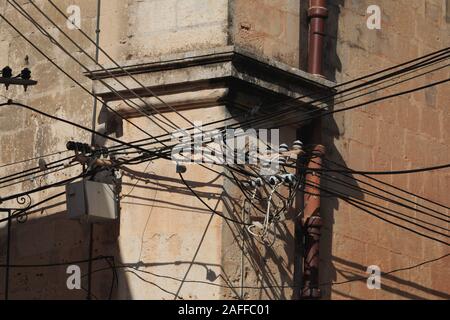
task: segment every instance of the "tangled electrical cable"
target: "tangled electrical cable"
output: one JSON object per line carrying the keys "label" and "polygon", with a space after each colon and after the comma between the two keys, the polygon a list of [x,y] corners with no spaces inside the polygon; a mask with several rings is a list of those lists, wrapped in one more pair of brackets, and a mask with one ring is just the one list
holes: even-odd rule
{"label": "tangled electrical cable", "polygon": [[[269,174],[261,174],[261,167],[257,165],[247,165],[248,171],[243,165],[240,174],[245,179],[249,179],[242,182],[235,174],[231,173],[233,179],[245,197],[241,210],[246,213],[252,221],[247,225],[246,229],[250,235],[254,237],[257,241],[269,247],[273,246],[276,240],[276,225],[285,220],[288,213],[292,208],[293,202],[301,185],[301,177],[287,171],[284,165],[290,162],[297,162],[299,156],[304,155],[303,146],[300,140],[294,141],[292,150],[290,150],[286,144],[282,144],[279,149],[279,154],[269,159],[261,157],[261,166],[266,166],[274,162],[278,165],[278,170]],[[289,191],[287,197],[283,196],[278,190],[282,187],[286,187]],[[255,198],[266,208],[263,210],[255,203]],[[262,223],[260,220],[258,212],[262,214]],[[279,201],[273,201],[275,197]],[[251,215],[254,210],[255,215]],[[258,193],[261,195],[257,198]]]}
{"label": "tangled electrical cable", "polygon": [[[399,65],[384,69],[384,70],[343,83],[339,84],[332,88],[334,90],[339,87],[345,86],[356,81],[364,80],[370,77],[377,77],[362,83],[336,92],[330,93],[324,96],[322,92],[312,94],[311,97],[315,95],[319,97],[312,100],[311,104],[318,102],[322,104],[324,100],[331,99],[338,94],[349,94],[353,91],[376,85],[395,78],[396,77],[410,73],[422,68],[429,66],[448,59],[449,55],[449,48],[446,48],[427,55],[411,60]],[[167,130],[163,130],[167,133],[157,137],[151,135],[144,131],[143,132],[150,136],[153,144],[157,143],[162,144],[163,148],[159,147],[152,150],[146,150],[142,147],[149,145],[145,144],[137,145],[136,142],[126,144],[121,141],[122,147],[114,148],[111,149],[118,154],[127,148],[133,148],[137,152],[142,154],[142,158],[130,159],[128,163],[139,163],[142,161],[148,161],[149,156],[148,155],[152,153],[155,158],[162,157],[167,159],[171,148],[172,147],[165,144],[168,139],[161,140],[160,138],[165,138],[168,134]],[[23,8],[14,0],[9,1],[14,8],[28,20],[45,36],[54,44],[56,45],[84,68],[86,67],[70,54],[65,47],[64,47],[54,38]],[[273,188],[271,193],[269,192],[270,201],[269,201],[265,211],[265,221],[272,219],[278,215],[274,214],[267,214],[268,211],[271,211],[273,194],[278,195],[277,188]],[[387,99],[398,95],[408,93],[445,82],[449,80],[443,80],[431,84],[410,90],[405,91],[398,94],[395,94],[373,100],[373,102],[381,101],[381,99]],[[248,124],[254,124],[256,120],[263,123],[269,119],[273,119],[273,115],[265,115],[258,118],[237,123],[237,127],[242,127]],[[295,110],[294,110],[289,106],[281,110],[276,110],[277,114],[274,115],[278,117],[282,114],[286,115]],[[324,108],[322,107],[311,111],[312,117],[319,117],[327,114],[331,114],[330,111],[323,113],[317,112]],[[32,2],[30,3],[53,24],[55,23],[41,10]],[[347,110],[363,105],[362,103],[357,105],[333,111],[333,113],[338,111]],[[130,99],[125,99],[114,89],[107,85],[118,97],[125,101]],[[78,84],[75,79],[62,69],[57,68]],[[422,168],[425,170],[447,167],[446,166],[436,166],[429,168]],[[287,206],[285,201],[283,208],[275,210],[279,213],[283,211]],[[34,47],[46,57],[46,55],[37,47],[32,44]],[[7,178],[12,180],[17,179],[18,175]],[[21,36],[21,32],[12,25],[10,26],[17,31]],[[235,170],[232,166],[223,166],[228,169]],[[380,73],[389,71],[390,73],[379,76]],[[128,74],[131,77],[139,84],[137,80],[133,76]],[[230,127],[225,125],[221,130],[223,130]],[[113,74],[113,78],[120,83],[118,79]],[[228,119],[222,119],[217,122],[223,122]],[[2,14],[2,16],[8,24],[9,22]],[[395,83],[397,84],[410,79],[408,79]],[[300,99],[303,97],[297,97],[292,100]],[[63,34],[71,40],[73,40],[65,34]],[[102,66],[98,65],[104,70],[106,69]],[[188,130],[197,128],[194,126]],[[6,182],[10,180],[2,180],[2,182]],[[117,66],[122,70],[125,69],[119,66]],[[397,70],[400,67],[404,67],[403,69]],[[193,124],[187,119],[186,119],[188,123]],[[86,72],[91,73],[87,68]],[[310,120],[309,117],[303,120]],[[85,33],[84,35],[89,39],[90,39]],[[125,160],[127,159],[121,158],[119,160]],[[392,172],[387,172],[386,174],[394,173]],[[57,11],[64,15],[60,10]],[[170,125],[166,123],[170,127],[175,128]],[[267,218],[268,216],[272,216],[272,218]],[[155,93],[148,92],[152,95]],[[106,72],[111,73],[107,69]],[[247,192],[243,192],[246,196]],[[159,115],[162,115],[156,110]],[[150,119],[148,115],[145,116]],[[89,56],[85,51],[84,53]],[[236,183],[240,186],[239,182]],[[141,98],[138,95],[137,98]],[[290,166],[287,163],[286,166]],[[260,208],[259,211],[263,211]],[[100,47],[99,49],[103,51]],[[371,103],[369,102],[363,104]],[[59,9],[55,6],[56,9]]]}

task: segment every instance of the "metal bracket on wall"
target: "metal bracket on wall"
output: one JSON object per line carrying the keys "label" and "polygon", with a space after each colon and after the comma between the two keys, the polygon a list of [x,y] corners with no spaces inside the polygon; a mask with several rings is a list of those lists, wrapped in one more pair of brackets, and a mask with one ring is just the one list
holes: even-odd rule
{"label": "metal bracket on wall", "polygon": [[27,210],[31,207],[32,201],[30,195],[21,196],[16,198],[16,202],[20,206],[12,208],[0,208],[0,212],[7,212],[7,235],[6,258],[6,262],[4,266],[5,270],[5,300],[8,300],[9,296],[9,277],[10,269],[11,261],[10,263],[11,234],[12,220],[15,218],[18,223],[25,223],[27,219]]}

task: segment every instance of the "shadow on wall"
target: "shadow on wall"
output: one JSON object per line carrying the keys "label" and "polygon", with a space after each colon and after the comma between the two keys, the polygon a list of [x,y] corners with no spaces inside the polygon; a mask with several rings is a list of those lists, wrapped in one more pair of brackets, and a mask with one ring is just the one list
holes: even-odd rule
{"label": "shadow on wall", "polygon": [[340,7],[344,6],[346,0],[327,0],[328,6],[328,17],[326,23],[326,35],[327,35],[324,47],[324,70],[326,78],[332,81],[336,81],[336,72],[342,72],[342,66],[341,61],[337,53],[337,43],[338,39]]}
{"label": "shadow on wall", "polygon": [[[149,276],[156,280],[151,285],[158,286],[158,279],[166,279],[178,283],[169,293],[167,287],[159,289],[169,294],[175,299],[183,298],[182,291],[186,284],[194,284],[220,287],[222,291],[221,297],[228,299],[240,299],[242,294],[241,289],[251,293],[252,297],[260,297],[276,299],[287,299],[291,297],[285,294],[285,289],[289,289],[293,285],[290,281],[289,270],[293,264],[293,260],[287,261],[281,258],[278,250],[264,248],[254,240],[247,236],[242,241],[243,230],[241,225],[224,220],[222,244],[224,248],[222,254],[222,264],[212,264],[199,261],[197,257],[204,243],[205,236],[209,230],[213,216],[210,211],[199,203],[199,207],[192,207],[171,201],[171,196],[160,197],[151,204],[145,204],[148,199],[130,194],[127,201],[134,205],[145,206],[161,209],[172,209],[176,208],[185,212],[192,212],[211,216],[192,255],[192,259],[183,261],[161,262],[138,261],[135,263],[124,265],[124,272],[134,272],[136,276]],[[227,212],[230,218],[240,220],[241,202],[233,192],[238,189],[229,172],[225,173],[227,183],[234,184],[225,186],[215,183],[222,173],[218,172],[217,177],[205,182],[187,181],[203,200],[215,200],[223,206],[223,210],[215,209],[221,212]],[[163,193],[172,194],[177,193],[186,196],[192,196],[189,190],[177,179],[158,175],[127,170],[126,175],[133,178],[137,178],[146,185],[128,185],[139,189],[158,190],[159,194]],[[171,266],[186,265],[186,270],[182,275],[175,277],[148,271],[146,267]],[[294,240],[291,233],[281,225],[277,231],[280,243],[285,244],[293,244]],[[204,279],[189,279],[190,272],[193,266],[201,266],[205,268]],[[244,288],[241,288],[240,261],[240,254],[245,247],[245,274]],[[205,186],[212,186],[217,188],[217,192],[212,193],[195,190]],[[248,273],[257,274],[260,279],[253,281],[247,279]],[[285,280],[282,284],[279,280],[279,274]],[[281,245],[281,250],[289,250]],[[257,285],[261,282],[265,285]],[[220,278],[220,282],[215,281]]]}
{"label": "shadow on wall", "polygon": [[[372,177],[365,177],[360,175],[323,173],[321,185],[323,189],[341,193],[346,197],[360,201],[360,208],[356,208],[357,214],[372,216],[380,220],[385,224],[387,232],[394,232],[398,230],[404,230],[418,237],[427,238],[445,244],[448,237],[448,225],[442,226],[442,221],[447,222],[438,212],[433,212],[433,207],[425,212],[417,196],[411,193],[407,195],[394,186]],[[321,214],[324,222],[320,244],[320,280],[323,299],[330,299],[333,292],[348,299],[357,299],[362,297],[351,296],[340,291],[339,287],[340,283],[335,288],[333,283],[339,276],[344,278],[343,282],[364,276],[364,280],[356,280],[365,287],[366,271],[368,267],[333,255],[333,241],[335,214],[346,215],[351,214],[338,207],[346,202],[322,191],[321,208]],[[328,0],[329,15],[326,27],[327,38],[325,45],[325,77],[331,80],[335,80],[337,72],[341,72],[342,65],[336,51],[339,21],[340,7],[344,6],[346,0]],[[322,142],[327,150],[324,165],[336,169],[347,169],[346,161],[334,143],[344,135],[346,129],[342,120],[344,115],[340,113],[337,117],[327,116],[321,119],[322,133]],[[397,275],[390,274],[384,276],[386,283],[382,285],[382,292],[407,299],[422,299],[431,297],[449,299],[448,293],[426,287]],[[310,140],[313,131],[318,121],[299,130],[299,138],[304,140],[306,144],[315,142]],[[339,101],[334,101],[329,104],[329,109],[340,108],[334,105]],[[307,8],[308,1],[302,1],[303,8]],[[375,199],[371,196],[367,195],[371,192],[376,192]],[[303,24],[303,34],[307,34],[307,30]],[[302,67],[306,68],[306,57]],[[379,197],[380,193],[385,199]],[[302,48],[306,45],[303,41]],[[298,284],[300,279],[295,279]]]}
{"label": "shadow on wall", "polygon": [[[9,275],[9,299],[32,299],[45,300],[50,299],[79,300],[87,299],[88,285],[88,270],[90,229],[90,225],[74,220],[69,220],[66,212],[62,211],[54,213],[54,209],[65,205],[65,200],[34,210],[28,211],[28,219],[23,223],[19,223],[14,219],[12,223],[10,247],[11,249]],[[108,300],[110,296],[110,287],[114,285],[115,277],[109,261],[98,256],[119,256],[116,242],[117,232],[110,232],[119,225],[109,223],[108,227],[96,225],[96,229],[94,233],[94,245],[92,255],[92,299]],[[0,246],[0,299],[5,299],[6,249],[7,244],[6,229],[6,223],[1,231]],[[66,269],[70,265],[78,265],[81,270],[81,289],[70,290],[67,285],[68,274]],[[126,286],[122,286],[121,290],[126,290]],[[52,213],[46,213],[51,209]]]}
{"label": "shadow on wall", "polygon": [[[203,286],[230,287],[230,280],[222,265],[198,261],[198,255],[203,246],[207,234],[210,229],[214,214],[200,203],[198,207],[178,202],[179,197],[173,196],[177,194],[186,197],[192,197],[191,193],[178,178],[170,177],[124,168],[124,175],[133,180],[137,180],[136,183],[125,182],[124,186],[131,187],[121,204],[142,207],[146,207],[167,213],[171,211],[176,212],[190,213],[205,215],[210,217],[201,233],[196,235],[199,241],[192,250],[193,254],[191,259],[168,261],[152,261],[152,259],[158,259],[156,254],[154,257],[144,254],[150,244],[144,240],[145,228],[141,236],[143,242],[147,247],[141,247],[139,256],[135,262],[120,265],[119,276],[121,280],[126,278],[126,273],[130,273],[143,282],[156,289],[154,299],[158,298],[157,292],[162,296],[174,299],[191,299],[190,295],[185,296],[182,292],[186,284],[194,284],[199,286],[200,291]],[[217,183],[220,173],[209,181],[200,182],[186,180],[190,187],[196,191],[199,197],[206,201],[214,200],[219,205],[223,195],[216,192],[206,192],[195,189],[207,186],[221,191],[222,185]],[[151,268],[157,268],[162,266],[167,268],[169,273],[151,271]],[[150,198],[142,195],[150,192],[157,192],[159,196]],[[194,266],[197,270],[195,280],[189,277],[191,271]],[[204,274],[198,272],[198,267],[204,268]],[[124,297],[121,292],[121,298],[134,298],[130,296]],[[178,272],[180,265],[184,271]],[[174,224],[174,233],[176,228]]]}
{"label": "shadow on wall", "polygon": [[[421,300],[430,298],[437,299],[450,299],[450,295],[447,293],[423,286],[412,281],[404,279],[394,274],[385,274],[383,277],[383,281],[381,287],[381,292],[389,293],[401,298],[416,300]],[[345,283],[357,281],[362,286],[366,286],[366,276],[365,272],[367,267],[360,264],[336,257],[332,257],[334,263],[338,265],[335,271],[343,276],[345,280],[334,286],[332,290],[333,292],[350,299],[358,299],[357,297],[346,295],[339,291],[339,285],[345,285]],[[406,269],[409,270],[419,268],[420,264]]]}

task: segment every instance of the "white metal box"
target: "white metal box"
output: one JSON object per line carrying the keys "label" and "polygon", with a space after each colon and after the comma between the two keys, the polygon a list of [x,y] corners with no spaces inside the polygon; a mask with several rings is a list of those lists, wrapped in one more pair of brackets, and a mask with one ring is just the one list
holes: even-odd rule
{"label": "white metal box", "polygon": [[90,222],[98,222],[118,219],[118,202],[115,194],[113,185],[109,184],[86,180],[82,180],[82,181],[71,183],[66,186],[66,191],[67,211],[70,219],[84,219]]}

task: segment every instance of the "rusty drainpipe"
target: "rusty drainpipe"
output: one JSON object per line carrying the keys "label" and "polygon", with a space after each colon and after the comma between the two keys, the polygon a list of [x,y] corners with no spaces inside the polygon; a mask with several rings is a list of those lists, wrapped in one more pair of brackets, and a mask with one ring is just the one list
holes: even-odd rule
{"label": "rusty drainpipe", "polygon": [[325,33],[325,20],[328,16],[327,1],[325,0],[310,0],[309,5],[308,11],[309,25],[309,34],[308,57],[308,72],[312,74],[323,76],[323,53]]}
{"label": "rusty drainpipe", "polygon": [[[303,241],[303,281],[300,296],[303,299],[319,299],[321,296],[319,285],[319,254],[320,238],[322,223],[322,219],[320,215],[320,190],[312,185],[305,186],[303,217],[301,223],[302,227]],[[308,60],[308,72],[323,77],[323,53],[325,33],[325,19],[328,17],[327,0],[310,0],[308,9],[309,29]],[[322,166],[322,159],[325,153],[325,147],[319,144],[312,146],[312,156],[307,166],[310,169],[320,169]],[[319,119],[315,124],[312,134],[312,140],[317,143],[320,143],[321,137],[321,122]],[[313,171],[307,173],[305,179],[309,184],[320,186],[320,176]]]}
{"label": "rusty drainpipe", "polygon": [[[308,184],[304,189],[304,204],[302,224],[302,228],[304,237],[303,264],[303,283],[300,294],[301,299],[319,299],[321,296],[319,285],[319,251],[322,220],[320,213],[320,190],[315,185],[320,186],[320,176],[316,171],[311,171],[306,174],[305,180]],[[322,165],[322,159],[325,153],[325,147],[321,145],[314,145],[311,151],[312,155],[307,167],[310,169],[321,169]]]}

